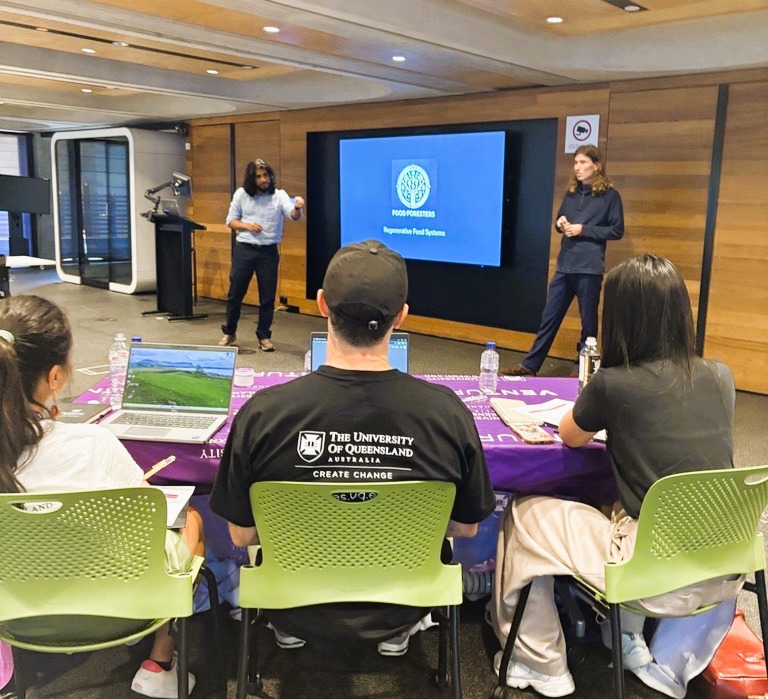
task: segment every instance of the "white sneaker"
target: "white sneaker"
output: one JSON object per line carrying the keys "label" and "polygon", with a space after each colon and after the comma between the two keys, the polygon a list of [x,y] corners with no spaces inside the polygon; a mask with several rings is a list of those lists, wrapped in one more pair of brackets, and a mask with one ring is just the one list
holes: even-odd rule
{"label": "white sneaker", "polygon": [[[506,685],[514,688],[523,689],[529,686],[540,694],[549,697],[560,697],[572,694],[575,690],[575,685],[570,671],[560,675],[548,675],[535,671],[523,663],[512,659],[507,670]],[[497,651],[494,660],[494,670],[498,677],[502,651]]]}
{"label": "white sneaker", "polygon": [[269,622],[266,626],[273,631],[276,643],[281,649],[295,649],[303,647],[306,643],[305,640],[292,636],[281,631],[276,628]]}
{"label": "white sneaker", "polygon": [[[622,649],[623,665],[626,670],[635,670],[649,664],[653,661],[653,657],[648,648],[642,634],[632,633],[622,633]],[[600,623],[600,627],[602,640],[606,648],[612,649],[612,637],[610,629],[610,620],[606,620]]]}
{"label": "white sneaker", "polygon": [[425,631],[433,627],[438,626],[437,622],[433,621],[431,611],[421,619],[410,629],[392,638],[386,640],[378,644],[378,651],[381,656],[398,657],[406,654],[408,650],[410,637],[420,631]]}
{"label": "white sneaker", "polygon": [[399,635],[382,642],[378,642],[378,653],[383,656],[392,657],[397,657],[405,655],[408,650],[410,637],[419,630],[417,625],[409,629]]}
{"label": "white sneaker", "polygon": [[[133,691],[148,697],[163,699],[178,699],[178,672],[177,657],[174,655],[172,668],[167,671],[151,659],[144,660],[133,679],[131,686]],[[196,683],[196,679],[193,673],[188,673],[189,691],[191,693]]]}

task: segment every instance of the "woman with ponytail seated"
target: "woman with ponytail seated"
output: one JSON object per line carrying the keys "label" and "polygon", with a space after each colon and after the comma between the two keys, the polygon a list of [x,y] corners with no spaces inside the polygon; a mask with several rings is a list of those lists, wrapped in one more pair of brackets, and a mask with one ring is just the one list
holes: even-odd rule
{"label": "woman with ponytail seated", "polygon": [[[57,396],[65,386],[72,372],[71,358],[72,334],[69,322],[64,312],[52,302],[37,296],[21,295],[0,300],[0,491],[38,493],[105,489],[146,485],[143,472],[120,442],[104,428],[91,424],[73,424],[57,422]],[[145,660],[134,677],[132,688],[137,693],[152,697],[177,697],[177,669],[173,651],[174,643],[167,624],[156,631],[149,659]],[[166,568],[170,571],[187,570],[193,554],[202,555],[203,545],[202,521],[198,512],[190,510],[185,528],[181,533],[169,532],[166,544]],[[194,687],[195,679],[190,672],[189,689]]]}

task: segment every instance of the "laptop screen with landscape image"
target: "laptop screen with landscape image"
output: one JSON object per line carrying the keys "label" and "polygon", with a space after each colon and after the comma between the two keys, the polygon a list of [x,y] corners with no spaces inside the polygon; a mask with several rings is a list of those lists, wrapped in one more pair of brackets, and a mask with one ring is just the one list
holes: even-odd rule
{"label": "laptop screen with landscape image", "polygon": [[131,346],[122,405],[122,409],[154,409],[199,412],[215,412],[228,413],[237,351],[230,347],[220,349],[212,347],[136,343]]}
{"label": "laptop screen with landscape image", "polygon": [[[121,409],[101,422],[119,437],[127,439],[157,439],[161,441],[205,441],[228,417],[237,352],[237,348],[227,347],[135,343],[131,345]],[[204,421],[183,420],[184,416],[195,417],[208,416],[210,425],[202,427]],[[160,420],[157,415],[173,415],[173,422]],[[190,429],[193,433],[183,435],[177,429]],[[138,427],[150,428],[142,432]]]}

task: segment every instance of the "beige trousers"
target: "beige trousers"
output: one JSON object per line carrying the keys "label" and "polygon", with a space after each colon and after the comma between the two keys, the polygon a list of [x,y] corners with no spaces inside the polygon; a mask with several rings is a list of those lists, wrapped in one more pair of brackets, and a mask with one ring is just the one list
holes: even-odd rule
{"label": "beige trousers", "polygon": [[[604,562],[621,561],[632,557],[638,522],[625,513],[618,502],[610,517],[585,504],[543,496],[533,496],[513,500],[506,510],[498,540],[492,618],[495,631],[502,645],[506,642],[520,591],[531,581],[532,586],[512,655],[534,670],[550,675],[559,675],[567,672],[565,641],[554,599],[554,576],[576,574],[597,589],[604,590]],[[714,580],[637,603],[639,614],[622,615],[622,631],[640,633],[644,619],[641,615],[643,610],[655,615],[686,616],[700,606],[735,597],[743,582],[743,578]]]}

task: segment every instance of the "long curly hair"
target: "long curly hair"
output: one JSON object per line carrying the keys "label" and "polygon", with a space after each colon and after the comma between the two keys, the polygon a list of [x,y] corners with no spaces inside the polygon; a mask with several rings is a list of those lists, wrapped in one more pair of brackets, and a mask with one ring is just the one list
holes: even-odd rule
{"label": "long curly hair", "polygon": [[[579,155],[584,155],[590,158],[598,168],[592,182],[592,195],[597,196],[612,188],[614,183],[605,175],[605,166],[599,149],[593,145],[586,145],[578,147],[574,154],[574,158]],[[579,187],[579,182],[574,172],[572,172],[568,185],[568,192],[575,193]]]}
{"label": "long curly hair", "polygon": [[243,188],[249,196],[255,196],[259,191],[256,182],[256,173],[258,169],[264,169],[268,173],[270,180],[270,184],[267,194],[274,194],[276,187],[276,177],[273,168],[265,161],[261,159],[257,159],[253,161],[250,161],[246,167],[243,183]]}

